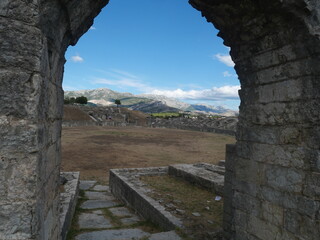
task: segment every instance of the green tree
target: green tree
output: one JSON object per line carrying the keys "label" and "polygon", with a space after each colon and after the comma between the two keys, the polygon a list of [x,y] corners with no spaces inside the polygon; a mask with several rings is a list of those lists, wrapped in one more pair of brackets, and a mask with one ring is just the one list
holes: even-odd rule
{"label": "green tree", "polygon": [[66,97],[68,98],[64,98],[64,104],[70,104],[70,98]]}
{"label": "green tree", "polygon": [[79,96],[81,97],[77,97],[75,100],[75,103],[83,104],[87,104],[88,101],[86,97],[82,96]]}
{"label": "green tree", "polygon": [[114,103],[117,105],[118,108],[120,104],[121,106],[121,101],[118,99],[116,99]]}
{"label": "green tree", "polygon": [[75,97],[71,97],[70,100],[70,104],[74,104],[76,99]]}

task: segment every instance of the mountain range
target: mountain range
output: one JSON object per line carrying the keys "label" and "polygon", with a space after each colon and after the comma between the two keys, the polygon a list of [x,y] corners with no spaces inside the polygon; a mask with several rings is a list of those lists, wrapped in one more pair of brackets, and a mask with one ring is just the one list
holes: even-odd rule
{"label": "mountain range", "polygon": [[114,105],[115,99],[120,99],[121,105],[129,108],[133,110],[141,111],[147,113],[170,112],[178,112],[183,111],[200,113],[209,114],[215,114],[227,116],[233,116],[238,114],[238,111],[231,110],[221,106],[214,106],[203,104],[189,104],[178,100],[173,98],[169,98],[165,96],[160,95],[146,94],[135,95],[131,93],[123,93],[114,91],[110,89],[104,88],[98,88],[100,89],[89,90],[69,91],[65,91],[65,98],[84,96],[88,98],[88,102],[98,105],[107,106]]}

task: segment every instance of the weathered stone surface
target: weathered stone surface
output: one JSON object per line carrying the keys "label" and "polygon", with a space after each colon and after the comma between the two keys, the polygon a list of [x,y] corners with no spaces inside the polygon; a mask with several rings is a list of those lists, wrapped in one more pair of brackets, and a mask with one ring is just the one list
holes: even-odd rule
{"label": "weathered stone surface", "polygon": [[113,226],[108,219],[107,220],[104,216],[92,213],[84,213],[80,214],[78,222],[79,227],[83,229],[90,228],[97,228],[95,229],[104,228],[109,228],[113,227]]}
{"label": "weathered stone surface", "polygon": [[79,181],[80,173],[78,172],[61,172],[60,174],[60,178],[62,178],[66,181],[60,182],[60,186],[64,189],[63,190],[60,194],[60,233],[62,240],[66,239],[67,233],[70,227],[75,210],[77,202],[79,187]]}
{"label": "weathered stone surface", "polygon": [[93,240],[91,239],[98,240],[111,240],[109,239],[118,240],[123,240],[125,239],[136,240],[140,239],[144,237],[149,237],[147,236],[151,235],[139,229],[121,229],[119,230],[108,230],[85,233],[79,235],[74,239],[79,240]]}
{"label": "weathered stone surface", "polygon": [[123,207],[118,207],[116,208],[110,208],[109,211],[114,215],[118,217],[127,217],[136,216],[127,209],[129,208]]}
{"label": "weathered stone surface", "polygon": [[96,185],[93,189],[93,190],[98,191],[109,191],[109,187],[108,186],[100,185]]}
{"label": "weathered stone surface", "polygon": [[[316,186],[317,178],[317,152],[319,148],[318,126],[319,119],[319,68],[314,67],[319,63],[320,46],[319,41],[319,1],[284,1],[272,0],[267,4],[255,1],[242,1],[237,8],[229,5],[232,1],[223,2],[215,1],[191,0],[191,4],[202,12],[202,14],[220,30],[219,34],[231,48],[231,53],[241,85],[240,96],[241,102],[237,136],[237,144],[234,154],[235,158],[234,167],[226,166],[226,193],[231,195],[232,201],[225,195],[225,228],[228,232],[227,239],[287,239],[304,238],[313,239],[318,230],[306,227],[307,223],[317,225],[313,213],[319,201],[319,192]],[[297,219],[305,218],[310,221],[289,222],[289,214]],[[309,233],[300,233],[297,226],[308,229]],[[230,21],[223,20],[227,16]],[[241,19],[241,15],[248,16]],[[240,25],[244,28],[235,28]]]}
{"label": "weathered stone surface", "polygon": [[82,180],[81,182],[80,180],[80,184],[79,186],[80,190],[87,190],[94,186],[96,183],[96,181],[86,181]]}
{"label": "weathered stone surface", "polygon": [[117,205],[117,203],[113,201],[107,200],[88,200],[83,203],[82,203],[80,207],[84,209],[90,209],[105,208],[112,207],[116,205]]}
{"label": "weathered stone surface", "polygon": [[172,175],[176,177],[180,177],[187,181],[201,186],[206,188],[215,193],[221,195],[223,194],[224,182],[224,171],[225,173],[224,167],[222,167],[210,164],[202,163],[196,164],[178,164],[169,166],[168,171],[169,175]]}
{"label": "weathered stone surface", "polygon": [[[75,42],[82,33],[88,29],[93,18],[108,1],[86,1],[86,5],[91,3],[90,8],[82,9],[87,14],[82,13],[74,22],[76,26],[72,27],[73,34],[71,36],[68,16],[75,15],[83,5],[78,3],[69,9],[69,15],[63,10],[66,3],[62,1],[44,1],[2,0],[0,4],[0,86],[0,97],[1,101],[0,112],[0,145],[1,151],[0,206],[6,206],[1,213],[0,219],[6,219],[0,228],[0,239],[60,239],[59,212],[59,175],[61,152],[60,142],[63,93],[61,85],[63,73],[64,53],[68,45]],[[76,1],[69,1],[68,4],[74,3]]]}
{"label": "weathered stone surface", "polygon": [[149,240],[165,240],[163,239],[170,240],[181,240],[182,238],[178,235],[174,232],[176,231],[170,231],[168,232],[164,232],[153,234],[150,236]]}
{"label": "weathered stone surface", "polygon": [[109,198],[113,198],[111,196],[107,199],[107,195],[106,192],[100,192],[86,191],[85,194],[86,197],[91,200],[107,200],[111,200],[113,199],[109,199]]}
{"label": "weathered stone surface", "polygon": [[138,223],[138,222],[142,220],[137,216],[131,216],[133,217],[125,218],[120,219],[121,223],[125,225],[130,225]]}

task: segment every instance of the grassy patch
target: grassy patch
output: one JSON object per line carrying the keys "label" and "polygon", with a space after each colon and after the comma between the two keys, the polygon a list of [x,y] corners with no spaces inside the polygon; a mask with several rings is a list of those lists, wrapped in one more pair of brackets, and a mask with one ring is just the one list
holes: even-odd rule
{"label": "grassy patch", "polygon": [[130,228],[138,228],[144,231],[152,234],[155,233],[161,232],[162,230],[159,226],[153,223],[149,220],[144,220],[146,221],[142,221],[135,224],[133,224],[127,227]]}
{"label": "grassy patch", "polygon": [[[221,229],[223,212],[223,200],[215,201],[215,194],[205,189],[203,189],[188,183],[186,181],[169,176],[144,176],[140,179],[145,183],[154,191],[150,195],[150,196],[161,203],[169,211],[181,219],[186,227],[186,230],[180,230],[181,234],[185,233],[187,235],[192,234],[194,239],[205,239],[209,234],[213,234]],[[201,216],[194,216],[193,213],[199,213]]]}
{"label": "grassy patch", "polygon": [[149,114],[153,117],[164,118],[179,117],[182,115],[180,113],[172,112],[165,112],[163,113],[155,113]]}
{"label": "grassy patch", "polygon": [[110,218],[110,220],[113,226],[114,225],[116,227],[121,227],[122,225],[122,223],[119,217],[113,215],[109,209],[103,209],[104,214],[109,220]]}

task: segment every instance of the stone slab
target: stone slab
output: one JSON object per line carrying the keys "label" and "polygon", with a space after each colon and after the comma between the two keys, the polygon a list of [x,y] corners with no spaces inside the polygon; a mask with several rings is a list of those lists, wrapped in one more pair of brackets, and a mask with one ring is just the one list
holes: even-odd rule
{"label": "stone slab", "polygon": [[124,207],[118,207],[116,208],[110,208],[109,211],[111,211],[113,215],[117,216],[118,217],[127,217],[125,216],[130,217],[135,216],[134,214],[130,212],[128,208]]}
{"label": "stone slab", "polygon": [[170,231],[168,232],[163,232],[150,235],[152,236],[148,239],[151,240],[182,240],[182,238],[178,235],[177,234],[175,231]]}
{"label": "stone slab", "polygon": [[139,229],[121,229],[117,230],[108,230],[98,231],[83,233],[77,236],[76,236],[75,240],[136,240],[141,239],[141,238],[150,236],[150,234],[143,231]]}
{"label": "stone slab", "polygon": [[79,189],[82,190],[87,190],[93,187],[96,183],[96,181],[91,181],[81,180],[80,182]]}
{"label": "stone slab", "polygon": [[83,229],[90,228],[97,228],[95,229],[104,228],[112,228],[113,226],[110,221],[103,216],[104,215],[99,215],[92,213],[81,213],[79,217],[78,223],[79,227]]}
{"label": "stone slab", "polygon": [[141,220],[138,216],[134,216],[129,218],[124,218],[120,219],[121,223],[125,225],[130,225],[135,224],[141,221]]}
{"label": "stone slab", "polygon": [[87,191],[86,190],[85,195],[89,200],[113,200],[111,199],[107,199],[107,195],[106,192],[97,192],[91,191]]}
{"label": "stone slab", "polygon": [[104,185],[97,185],[92,189],[95,191],[109,191],[109,187]]}
{"label": "stone slab", "polygon": [[224,167],[209,164],[205,163],[199,163],[197,164],[182,164],[170,165],[168,169],[168,174],[176,177],[180,177],[189,182],[204,187],[218,195],[222,196],[224,191],[224,174],[225,170]]}
{"label": "stone slab", "polygon": [[81,208],[84,209],[91,209],[106,208],[113,207],[119,204],[113,201],[107,200],[88,200],[83,203],[82,202]]}

